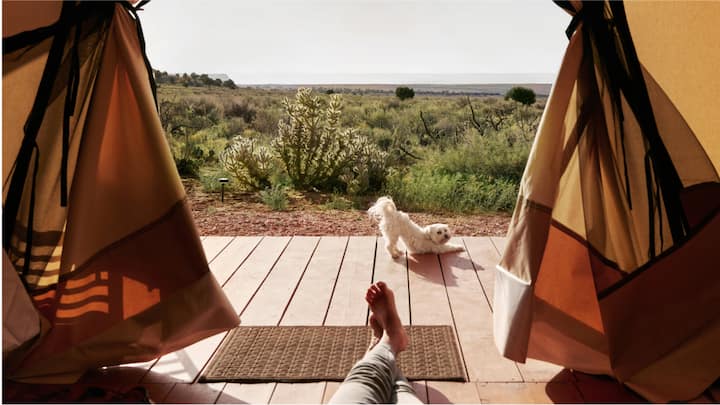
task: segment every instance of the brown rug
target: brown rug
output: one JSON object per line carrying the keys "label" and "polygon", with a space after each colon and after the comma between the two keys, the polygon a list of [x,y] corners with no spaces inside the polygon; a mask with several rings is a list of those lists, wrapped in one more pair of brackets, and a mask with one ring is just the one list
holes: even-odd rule
{"label": "brown rug", "polygon": [[[363,326],[295,326],[263,327],[241,326],[230,332],[202,374],[201,382],[289,382],[342,381],[356,361],[364,355],[371,338],[371,328]],[[399,367],[409,380],[429,380],[466,381],[464,367],[458,351],[454,334],[451,326],[406,326],[410,339],[410,348],[399,355]]]}

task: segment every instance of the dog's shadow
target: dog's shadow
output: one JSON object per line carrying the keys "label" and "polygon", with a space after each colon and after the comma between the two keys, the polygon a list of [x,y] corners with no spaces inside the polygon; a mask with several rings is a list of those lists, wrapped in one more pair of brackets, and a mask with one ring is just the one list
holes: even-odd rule
{"label": "dog's shadow", "polygon": [[458,286],[460,280],[474,279],[477,280],[477,274],[469,274],[466,272],[489,271],[485,267],[471,260],[466,253],[459,253],[429,254],[413,254],[409,253],[394,260],[398,262],[406,260],[408,271],[426,280],[439,284],[447,286]]}

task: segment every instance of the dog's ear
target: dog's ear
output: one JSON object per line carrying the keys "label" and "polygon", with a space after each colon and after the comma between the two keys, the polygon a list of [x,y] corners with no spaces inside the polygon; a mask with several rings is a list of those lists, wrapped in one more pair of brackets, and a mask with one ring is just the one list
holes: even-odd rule
{"label": "dog's ear", "polygon": [[430,240],[432,240],[432,234],[433,230],[431,226],[426,226],[422,228],[423,232],[422,232],[425,239]]}

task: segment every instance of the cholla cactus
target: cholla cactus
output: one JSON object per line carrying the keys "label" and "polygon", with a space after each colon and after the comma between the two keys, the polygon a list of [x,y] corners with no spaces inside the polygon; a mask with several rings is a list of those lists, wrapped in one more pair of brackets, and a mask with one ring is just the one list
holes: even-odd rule
{"label": "cholla cactus", "polygon": [[[288,118],[280,121],[278,127],[278,136],[272,145],[282,161],[288,175],[296,187],[301,189],[320,188],[328,188],[332,183],[341,181],[341,175],[346,173],[363,160],[363,155],[370,144],[352,128],[340,129],[340,122],[342,107],[341,95],[332,95],[328,103],[313,94],[311,89],[302,88],[298,90],[294,101],[284,99],[283,104]],[[355,172],[362,169],[355,168]]]}
{"label": "cholla cactus", "polygon": [[238,136],[233,139],[231,145],[220,155],[220,160],[224,168],[244,187],[251,190],[261,190],[270,186],[270,179],[273,169],[275,160],[271,151],[267,146],[260,145],[253,139]]}

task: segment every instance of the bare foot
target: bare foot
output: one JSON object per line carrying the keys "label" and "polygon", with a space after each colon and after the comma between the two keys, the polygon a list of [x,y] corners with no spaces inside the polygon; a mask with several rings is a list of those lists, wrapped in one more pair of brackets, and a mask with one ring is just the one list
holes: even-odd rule
{"label": "bare foot", "polygon": [[384,331],[382,340],[387,341],[396,354],[406,350],[408,343],[408,338],[398,315],[394,298],[394,293],[384,282],[380,281],[370,286],[366,293],[366,300],[370,306],[374,318]]}
{"label": "bare foot", "polygon": [[368,348],[368,352],[371,349],[379,342],[383,335],[383,329],[382,327],[376,318],[374,313],[371,313],[369,319],[369,323],[372,330],[373,334],[370,344]]}

